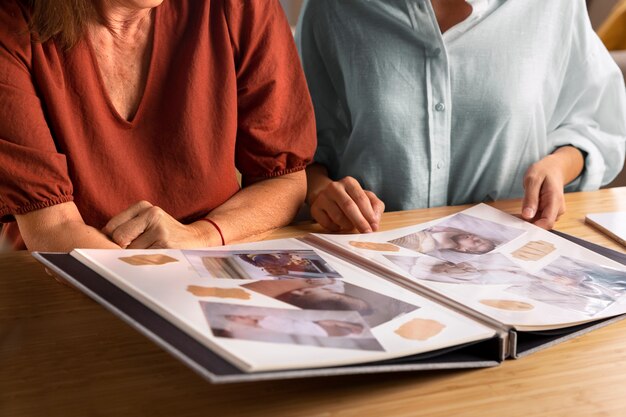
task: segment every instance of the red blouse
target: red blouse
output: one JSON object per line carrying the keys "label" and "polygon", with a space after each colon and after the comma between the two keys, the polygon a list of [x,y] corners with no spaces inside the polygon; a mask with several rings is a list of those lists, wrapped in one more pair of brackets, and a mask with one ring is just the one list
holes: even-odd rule
{"label": "red blouse", "polygon": [[3,233],[16,248],[24,248],[13,216],[64,202],[74,201],[87,224],[100,229],[112,217],[139,200],[146,200],[162,208],[183,223],[192,222],[225,202],[239,190],[236,168],[243,174],[244,181],[278,176],[303,169],[311,159],[316,145],[313,109],[290,30],[278,0],[167,0],[155,10],[154,44],[145,91],[135,116],[129,122],[119,115],[109,99],[90,44],[86,39],[67,52],[60,51],[53,41],[33,44],[27,28],[28,13],[18,0],[8,0],[0,4],[0,220],[5,223]]}

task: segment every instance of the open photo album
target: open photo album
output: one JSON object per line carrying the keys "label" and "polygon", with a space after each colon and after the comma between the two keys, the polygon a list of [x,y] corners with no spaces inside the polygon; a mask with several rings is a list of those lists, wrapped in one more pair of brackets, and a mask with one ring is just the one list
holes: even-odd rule
{"label": "open photo album", "polygon": [[301,376],[405,370],[494,366],[507,357],[518,357],[622,318],[626,310],[626,270],[624,256],[592,245],[590,249],[483,204],[428,223],[383,232],[345,235],[311,234],[299,239],[284,239],[217,248],[190,250],[76,250],[69,254],[34,254],[40,261],[214,382]]}

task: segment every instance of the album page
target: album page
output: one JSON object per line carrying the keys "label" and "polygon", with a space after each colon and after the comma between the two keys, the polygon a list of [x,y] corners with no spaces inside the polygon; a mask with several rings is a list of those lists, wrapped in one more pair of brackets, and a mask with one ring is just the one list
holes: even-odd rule
{"label": "album page", "polygon": [[322,251],[317,251],[293,238],[202,250],[75,250],[72,256],[246,372],[326,367],[372,362],[422,353],[492,338],[497,333],[491,328],[367,272]]}
{"label": "album page", "polygon": [[387,277],[401,277],[428,294],[438,294],[458,308],[471,311],[519,330],[543,330],[566,327],[626,313],[626,268],[620,264],[520,219],[484,204],[480,204],[456,214],[427,223],[384,232],[344,235],[315,234],[304,240],[330,251],[346,253],[353,263],[365,266],[374,264]]}

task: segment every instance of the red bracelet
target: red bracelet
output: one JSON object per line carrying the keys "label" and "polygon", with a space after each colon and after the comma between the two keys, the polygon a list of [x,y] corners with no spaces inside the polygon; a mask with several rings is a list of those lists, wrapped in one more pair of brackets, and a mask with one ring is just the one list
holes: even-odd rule
{"label": "red bracelet", "polygon": [[225,244],[225,240],[222,232],[219,226],[213,221],[207,218],[202,218],[198,220],[200,221],[204,221],[208,222],[215,227],[215,228],[218,232],[220,236],[222,245],[223,247]]}

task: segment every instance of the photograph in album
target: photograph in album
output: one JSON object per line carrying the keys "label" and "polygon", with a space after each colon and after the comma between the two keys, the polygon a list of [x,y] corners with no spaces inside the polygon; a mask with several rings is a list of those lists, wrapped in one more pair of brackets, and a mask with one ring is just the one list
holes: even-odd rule
{"label": "photograph in album", "polygon": [[415,310],[419,307],[338,279],[282,279],[269,281],[258,281],[240,286],[299,308],[313,310],[325,310],[354,311],[359,313],[370,326],[374,327],[392,320],[401,315]]}
{"label": "photograph in album", "polygon": [[535,300],[592,316],[601,312],[611,305],[615,303],[626,294],[626,274],[618,269],[606,267],[564,256],[557,259],[536,273],[535,278],[524,285],[516,284],[506,290],[513,293],[520,294]]}
{"label": "photograph in album", "polygon": [[439,223],[435,226],[404,236],[392,240],[388,243],[455,263],[470,260],[480,255],[488,253],[522,235],[524,231],[516,228],[461,213],[459,213]]}
{"label": "photograph in album", "polygon": [[275,279],[280,277],[303,278],[337,278],[341,277],[327,262],[313,251],[309,250],[299,251],[248,251],[244,252],[204,251],[183,251],[200,276],[219,278],[244,279],[250,280],[255,279]]}
{"label": "photograph in album", "polygon": [[384,350],[371,333],[367,324],[358,313],[349,311],[296,310],[292,309],[266,308],[217,303],[200,302],[213,335],[218,337],[274,343],[362,350],[380,351]]}
{"label": "photograph in album", "polygon": [[405,256],[385,255],[386,258],[410,274],[414,278],[441,283],[491,285],[521,284],[534,279],[531,275],[504,255],[497,253],[492,253],[475,257],[470,260],[457,263],[442,260],[425,255],[415,256]]}

